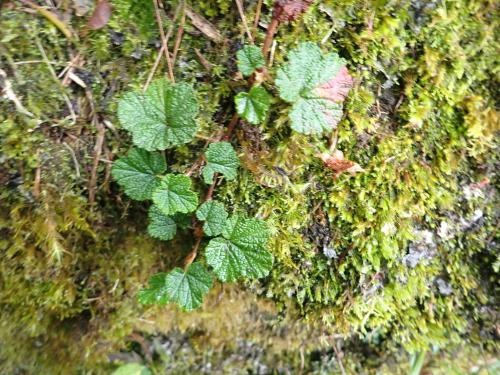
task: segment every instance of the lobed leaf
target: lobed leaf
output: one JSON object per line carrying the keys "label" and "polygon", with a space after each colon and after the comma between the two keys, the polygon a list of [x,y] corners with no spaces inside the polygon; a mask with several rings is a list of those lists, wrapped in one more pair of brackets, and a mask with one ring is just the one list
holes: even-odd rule
{"label": "lobed leaf", "polygon": [[203,169],[202,173],[205,183],[209,184],[213,184],[213,175],[216,173],[222,173],[226,179],[231,180],[235,179],[237,170],[239,166],[239,160],[237,154],[229,142],[217,142],[210,144],[205,154],[207,160],[207,164]]}
{"label": "lobed leaf", "polygon": [[261,51],[257,46],[253,45],[245,45],[243,48],[237,51],[237,65],[240,72],[246,77],[252,75],[255,70],[261,68],[265,66],[265,62],[264,57]]}
{"label": "lobed leaf", "polygon": [[213,267],[215,273],[220,280],[229,282],[234,281],[242,277],[254,278],[258,278],[266,276],[272,267],[273,262],[273,258],[270,252],[266,249],[268,240],[268,230],[265,222],[256,218],[249,219],[239,215],[235,215],[227,221],[222,233],[223,237],[218,237],[210,241],[205,251],[207,263]]}
{"label": "lobed leaf", "polygon": [[183,83],[175,84],[170,83],[165,79],[160,79],[153,82],[144,94],[137,91],[126,94],[120,101],[118,107],[118,117],[122,126],[132,134],[134,144],[149,151],[156,150],[162,150],[186,143],[192,140],[198,128],[195,119],[198,113],[198,104],[194,90],[191,86]]}
{"label": "lobed leaf", "polygon": [[177,303],[183,310],[190,311],[200,306],[203,301],[204,296],[207,294],[212,285],[212,277],[201,263],[195,262],[188,266],[187,270],[185,271],[179,268],[175,268],[169,272],[166,278],[166,285],[168,297],[171,301]]}
{"label": "lobed leaf", "polygon": [[185,213],[191,212],[195,210],[198,204],[198,197],[196,193],[191,190],[191,181],[189,177],[182,175],[167,174],[167,175],[163,177],[159,185],[152,194],[152,198],[154,203],[163,214],[169,216],[178,212]]}
{"label": "lobed leaf", "polygon": [[197,210],[196,215],[199,220],[205,221],[203,228],[206,235],[211,236],[216,236],[222,233],[223,228],[226,224],[228,214],[223,204],[220,202],[209,200],[201,205]]}
{"label": "lobed leaf", "polygon": [[137,148],[132,148],[125,157],[120,158],[114,162],[111,173],[113,177],[119,185],[123,187],[126,194],[131,198],[140,201],[150,199],[153,191],[160,184],[160,179],[158,175],[164,173],[167,167],[163,156],[157,152],[150,152]]}
{"label": "lobed leaf", "polygon": [[253,86],[249,92],[240,92],[235,98],[235,102],[237,111],[240,116],[247,121],[253,124],[258,124],[264,121],[270,106],[271,96],[262,86]]}
{"label": "lobed leaf", "polygon": [[153,304],[164,305],[168,303],[169,299],[167,293],[167,286],[166,281],[167,273],[159,273],[150,277],[147,288],[140,290],[138,296],[138,301],[143,304]]}
{"label": "lobed leaf", "polygon": [[323,54],[320,48],[314,43],[307,42],[300,44],[298,48],[290,52],[288,63],[282,68],[278,70],[276,82],[281,98],[293,105],[290,113],[291,125],[294,130],[306,134],[319,134],[330,131],[336,127],[342,116],[342,103],[347,95],[353,83],[345,65],[345,61],[335,53]]}
{"label": "lobed leaf", "polygon": [[177,229],[177,225],[173,218],[165,215],[156,205],[152,205],[149,210],[149,218],[150,222],[147,229],[149,235],[155,238],[166,241],[173,239],[176,233]]}

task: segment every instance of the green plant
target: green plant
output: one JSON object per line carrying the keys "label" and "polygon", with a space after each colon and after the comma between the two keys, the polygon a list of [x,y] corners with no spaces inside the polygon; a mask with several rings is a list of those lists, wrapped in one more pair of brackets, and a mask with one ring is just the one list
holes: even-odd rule
{"label": "green plant", "polygon": [[[149,286],[139,293],[139,302],[146,304],[175,302],[184,310],[192,310],[201,305],[212,284],[212,277],[205,264],[209,266],[220,281],[225,282],[265,277],[272,267],[273,257],[267,248],[270,230],[263,219],[249,218],[239,212],[229,215],[224,204],[213,199],[213,193],[220,177],[230,180],[235,180],[240,162],[232,144],[222,139],[230,139],[230,133],[215,139],[204,153],[205,164],[201,172],[204,183],[210,185],[205,199],[200,202],[198,190],[200,183],[193,183],[191,171],[181,174],[169,171],[164,157],[160,151],[191,142],[197,131],[196,117],[199,109],[196,92],[190,85],[158,79],[144,93],[136,91],[126,94],[119,103],[118,116],[123,127],[131,133],[133,142],[137,147],[131,149],[127,156],[119,158],[113,165],[112,175],[130,198],[141,201],[150,200],[148,233],[155,238],[167,241],[175,237],[180,215],[195,214],[191,228],[196,239],[193,249],[184,262],[184,268],[175,268],[169,272],[157,274],[150,278]],[[335,54],[324,55],[314,43],[304,43],[290,53],[290,61],[278,71],[276,84],[282,99],[293,104],[290,114],[292,129],[306,134],[330,131],[335,127],[342,113],[342,102],[352,83],[343,61]],[[237,54],[239,69],[252,85],[248,92],[240,92],[235,97],[236,112],[243,119],[254,125],[262,123],[267,116],[272,98],[261,82],[256,83],[258,75],[265,75],[265,59],[260,49],[253,45],[243,47]],[[199,247],[203,237],[211,237],[204,251],[205,261],[197,260]]]}

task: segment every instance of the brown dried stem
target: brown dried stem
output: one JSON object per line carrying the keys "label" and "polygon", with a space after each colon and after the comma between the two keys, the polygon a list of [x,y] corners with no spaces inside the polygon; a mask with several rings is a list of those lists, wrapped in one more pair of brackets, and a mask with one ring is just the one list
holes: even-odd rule
{"label": "brown dried stem", "polygon": [[157,0],[152,0],[154,5],[155,11],[156,20],[158,25],[161,38],[162,42],[162,45],[167,63],[168,69],[168,75],[170,80],[175,84],[175,79],[173,71],[173,67],[168,48],[168,41],[165,35],[163,27],[163,23],[161,18],[159,6]]}

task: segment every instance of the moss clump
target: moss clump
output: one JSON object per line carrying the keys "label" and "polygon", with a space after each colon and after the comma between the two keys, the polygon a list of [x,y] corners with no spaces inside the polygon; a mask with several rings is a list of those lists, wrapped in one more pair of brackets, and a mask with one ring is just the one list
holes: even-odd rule
{"label": "moss clump", "polygon": [[[171,309],[142,311],[134,296],[151,273],[178,265],[191,246],[189,237],[164,245],[145,237],[146,208],[129,202],[110,181],[110,162],[130,144],[115,118],[116,100],[126,89],[143,87],[159,50],[153,11],[140,1],[115,1],[113,15],[105,29],[88,33],[72,44],[44,19],[10,9],[2,10],[1,64],[23,105],[35,116],[29,117],[16,112],[12,101],[0,101],[0,319],[0,359],[6,372],[45,373],[110,372],[112,353],[138,352],[158,372],[206,371],[200,363],[224,371],[264,366],[269,370],[340,372],[338,358],[331,346],[334,341],[343,355],[343,366],[354,373],[407,371],[408,352],[435,350],[426,363],[430,369],[446,368],[457,353],[483,369],[497,350],[495,287],[499,269],[497,237],[498,165],[495,137],[499,125],[494,92],[498,85],[495,5],[492,1],[420,2],[369,2],[352,0],[316,2],[302,18],[279,29],[273,67],[284,61],[288,51],[303,40],[315,41],[345,57],[357,82],[346,103],[346,114],[336,135],[338,149],[365,169],[365,173],[333,179],[316,155],[321,140],[290,133],[285,104],[276,104],[268,121],[260,127],[242,125],[236,132],[243,167],[237,180],[219,187],[218,198],[233,208],[265,217],[274,228],[272,247],[277,263],[269,279],[248,285],[251,295],[233,287],[211,296],[202,311],[186,315]],[[209,41],[187,21],[176,63],[176,77],[195,84],[203,102],[198,140],[169,156],[169,167],[180,173],[189,169],[207,137],[212,137],[230,118],[233,94],[237,91],[235,54],[245,37],[234,2],[209,0],[193,3],[194,10],[209,19],[228,39],[224,46]],[[87,89],[55,78],[78,53],[83,61],[74,72],[87,83]],[[105,124],[104,143],[96,170],[94,164],[96,139],[101,131],[96,124]],[[148,344],[165,346],[169,339],[175,348],[185,347],[187,355],[147,349]],[[84,30],[85,18],[73,15],[69,22],[74,30]],[[167,4],[165,25],[171,25],[176,4]],[[213,65],[210,72],[201,64],[195,48]],[[246,3],[247,18],[252,21],[256,3]],[[262,22],[269,22],[269,1],[265,2]],[[88,204],[89,188],[96,191],[96,204]],[[467,372],[470,364],[458,362],[453,365]],[[264,32],[257,32],[256,43],[262,42]],[[92,173],[97,175],[97,184],[91,187]],[[157,76],[167,68],[160,62]]]}

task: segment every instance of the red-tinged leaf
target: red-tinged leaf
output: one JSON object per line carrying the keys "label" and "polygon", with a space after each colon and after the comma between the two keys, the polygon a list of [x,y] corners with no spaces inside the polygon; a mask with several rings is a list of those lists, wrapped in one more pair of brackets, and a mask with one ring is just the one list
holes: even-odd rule
{"label": "red-tinged leaf", "polygon": [[294,20],[308,9],[308,7],[312,4],[313,0],[277,0],[274,5],[273,18],[279,21],[280,23],[286,21],[292,21]]}
{"label": "red-tinged leaf", "polygon": [[98,30],[105,26],[108,22],[111,16],[112,10],[111,4],[106,0],[98,0],[98,1],[94,10],[87,23],[88,27],[93,30]]}
{"label": "red-tinged leaf", "polygon": [[353,85],[353,80],[345,66],[343,66],[339,71],[335,77],[318,87],[314,91],[319,97],[339,103],[343,102],[347,96],[349,91]]}
{"label": "red-tinged leaf", "polygon": [[363,172],[364,170],[360,165],[354,162],[344,158],[342,151],[337,150],[331,155],[325,153],[321,153],[320,157],[326,167],[332,170],[335,174],[334,179],[341,175],[343,172],[347,172],[353,175],[359,172]]}

